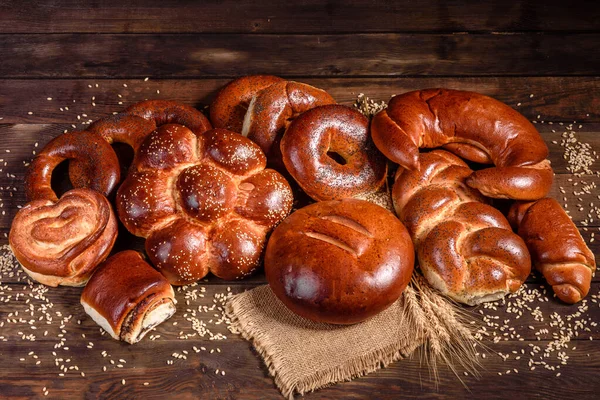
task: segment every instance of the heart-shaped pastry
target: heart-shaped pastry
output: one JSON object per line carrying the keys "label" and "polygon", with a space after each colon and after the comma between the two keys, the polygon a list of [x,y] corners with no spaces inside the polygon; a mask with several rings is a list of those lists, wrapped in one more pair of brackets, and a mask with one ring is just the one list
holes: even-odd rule
{"label": "heart-shaped pastry", "polygon": [[72,190],[66,193],[57,202],[47,199],[35,200],[29,203],[18,212],[14,219],[9,236],[9,243],[16,257],[26,272],[36,281],[51,286],[65,285],[70,286],[81,286],[86,283],[97,265],[107,257],[117,237],[117,222],[109,202],[101,193],[88,189],[82,188]]}

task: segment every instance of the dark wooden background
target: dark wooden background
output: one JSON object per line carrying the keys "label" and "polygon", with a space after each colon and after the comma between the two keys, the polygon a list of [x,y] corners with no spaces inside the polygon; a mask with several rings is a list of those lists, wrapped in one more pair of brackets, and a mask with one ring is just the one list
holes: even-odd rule
{"label": "dark wooden background", "polygon": [[[572,122],[580,140],[600,147],[600,14],[597,2],[508,1],[456,1],[416,0],[404,2],[356,0],[336,1],[214,1],[100,0],[0,1],[0,181],[1,191],[0,244],[5,244],[11,220],[24,199],[22,180],[32,153],[64,130],[85,129],[86,123],[147,98],[173,99],[200,107],[209,104],[216,91],[232,77],[255,73],[274,74],[300,80],[328,90],[340,103],[351,104],[359,92],[378,100],[387,100],[393,94],[426,87],[444,87],[473,90],[497,97],[536,122],[551,150],[551,159],[557,175],[552,195],[562,201],[566,195],[572,215],[587,240],[600,225],[597,218],[583,231],[582,221],[599,191],[585,196],[573,195],[575,181],[600,184],[599,176],[570,176],[560,143],[566,125]],[[279,394],[252,345],[233,334],[225,341],[179,340],[178,333],[186,323],[183,295],[176,317],[156,330],[163,337],[131,346],[102,337],[79,305],[80,289],[58,288],[45,293],[56,309],[73,316],[66,333],[70,350],[53,349],[60,326],[45,337],[38,332],[35,343],[20,338],[32,332],[26,324],[10,323],[15,311],[26,309],[25,301],[31,291],[22,277],[3,274],[0,294],[0,318],[0,398],[42,398],[46,387],[49,398],[280,398]],[[458,372],[464,383],[442,366],[437,384],[417,356],[357,380],[335,385],[305,397],[313,398],[598,398],[600,390],[600,329],[594,326],[568,344],[568,363],[553,371],[539,367],[531,372],[527,363],[532,345],[545,346],[553,336],[539,333],[551,320],[535,321],[527,312],[519,321],[511,317],[514,332],[525,340],[485,341],[491,352],[483,359],[480,378]],[[203,284],[207,295],[192,305],[211,305],[214,294],[226,292],[228,284],[213,278]],[[545,314],[575,314],[576,308],[565,306],[551,298],[540,305]],[[54,359],[72,357],[86,377],[73,370],[60,378]],[[127,361],[123,368],[111,367],[104,373],[102,351]],[[235,293],[264,283],[260,273],[249,280],[229,286]],[[590,298],[586,319],[600,322],[599,304]],[[166,365],[172,354],[186,349],[190,355]],[[193,353],[192,345],[222,351]],[[590,294],[600,292],[600,278],[595,277]],[[475,310],[498,315],[500,320],[509,317],[504,311]],[[531,278],[529,288],[538,289],[543,282]],[[590,244],[597,257],[600,253],[598,241]],[[223,326],[211,326],[214,332],[228,333]],[[511,354],[506,362],[496,353]],[[217,369],[226,370],[226,376],[213,373]]]}

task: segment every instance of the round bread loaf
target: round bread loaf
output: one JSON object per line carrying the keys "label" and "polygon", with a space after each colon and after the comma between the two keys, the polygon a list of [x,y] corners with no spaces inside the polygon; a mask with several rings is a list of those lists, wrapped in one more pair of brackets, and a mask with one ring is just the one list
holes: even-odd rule
{"label": "round bread loaf", "polygon": [[147,238],[145,246],[150,261],[174,285],[190,284],[202,278],[210,271],[222,279],[240,279],[249,275],[259,267],[267,235],[291,210],[293,198],[291,189],[283,176],[272,169],[265,169],[266,158],[258,145],[241,135],[222,129],[214,129],[198,134],[180,124],[164,124],[146,138],[133,161],[130,173],[118,190],[116,201],[119,218],[127,230],[135,235]]}
{"label": "round bread loaf", "polygon": [[410,280],[414,265],[414,248],[407,230],[391,212],[366,201],[354,199],[343,199],[312,204],[297,211],[282,222],[274,231],[269,241],[265,256],[265,273],[270,286],[279,299],[296,314],[315,321],[339,324],[350,324],[362,321],[380,312],[396,301]]}

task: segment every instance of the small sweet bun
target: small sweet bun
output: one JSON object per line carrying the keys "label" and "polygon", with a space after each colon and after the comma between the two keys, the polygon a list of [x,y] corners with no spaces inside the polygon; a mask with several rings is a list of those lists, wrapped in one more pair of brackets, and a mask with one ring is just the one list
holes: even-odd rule
{"label": "small sweet bun", "polygon": [[89,188],[97,191],[107,196],[116,188],[120,178],[119,161],[113,149],[105,140],[89,131],[65,133],[51,140],[33,160],[25,178],[25,191],[28,201],[40,199],[56,202],[58,199],[51,186],[52,171],[64,160],[71,160],[79,163],[80,168],[69,175],[74,188]]}
{"label": "small sweet bun", "polygon": [[166,278],[146,263],[138,252],[129,250],[117,253],[105,261],[94,274],[84,289],[81,296],[81,303],[86,313],[116,340],[121,340],[131,344],[137,343],[152,329],[172,316],[176,311],[175,306],[176,302],[174,292]]}
{"label": "small sweet bun", "polygon": [[257,144],[240,135],[223,129],[213,129],[198,135],[180,124],[164,124],[147,137],[134,160],[129,174],[119,189],[116,200],[119,217],[129,232],[147,239],[145,247],[151,263],[175,285],[194,283],[210,272],[224,279],[240,279],[253,273],[259,266],[267,234],[290,213],[293,200],[291,188],[283,176],[274,170],[266,169],[267,159]]}
{"label": "small sweet bun", "polygon": [[74,286],[81,286],[85,284],[94,270],[108,255],[113,246],[117,236],[117,223],[110,204],[106,198],[97,192],[89,189],[73,189],[62,196],[60,200],[34,200],[19,210],[13,221],[9,236],[9,242],[14,254],[28,275],[38,282],[54,287],[59,285]]}
{"label": "small sweet bun", "polygon": [[392,97],[386,109],[381,111],[373,118],[371,130],[374,143],[386,157],[408,170],[419,170],[419,148],[443,147],[468,160],[496,166],[474,172],[464,183],[475,188],[487,197],[526,200],[535,200],[545,196],[549,191],[554,177],[548,159],[548,148],[535,127],[522,115],[507,105],[490,97],[473,92],[445,89],[427,89],[405,93]]}
{"label": "small sweet bun", "polygon": [[387,174],[387,161],[374,145],[370,137],[368,119],[358,111],[342,105],[326,105],[317,107],[303,113],[290,124],[281,142],[282,159],[287,170],[305,192],[314,199],[320,201],[362,196],[377,192],[384,184]]}
{"label": "small sweet bun", "polygon": [[430,285],[449,297],[464,304],[474,305],[499,299],[518,290],[531,271],[531,259],[524,241],[512,231],[508,222],[501,212],[485,203],[485,198],[476,190],[466,185],[465,181],[473,172],[462,159],[442,149],[420,154],[420,170],[398,169],[392,192],[392,197],[397,215],[406,226],[415,245],[421,270]]}
{"label": "small sweet bun", "polygon": [[534,202],[516,202],[509,211],[509,220],[524,240],[531,254],[533,264],[536,269],[541,272],[554,291],[558,298],[568,304],[574,304],[580,301],[588,294],[596,265],[594,254],[586,244],[575,224],[556,200],[549,198],[545,198]]}
{"label": "small sweet bun", "polygon": [[269,160],[275,163],[281,163],[279,143],[285,131],[291,122],[299,115],[315,107],[335,103],[334,99],[324,90],[302,83],[291,81],[281,81],[271,85],[254,95],[246,113],[241,133],[259,145]]}
{"label": "small sweet bun", "polygon": [[252,75],[235,79],[222,88],[210,106],[210,120],[215,128],[220,128],[229,130],[237,133],[241,133],[245,115],[252,99],[258,92],[275,83],[283,81],[283,79],[275,76],[265,75]]}
{"label": "small sweet bun", "polygon": [[410,280],[414,265],[414,248],[406,229],[392,213],[367,201],[354,199],[344,199],[316,203],[298,210],[286,219],[274,230],[268,243],[264,261],[267,280],[274,293],[290,310],[303,317],[319,322],[338,324],[351,324],[363,321],[382,311],[398,299]]}

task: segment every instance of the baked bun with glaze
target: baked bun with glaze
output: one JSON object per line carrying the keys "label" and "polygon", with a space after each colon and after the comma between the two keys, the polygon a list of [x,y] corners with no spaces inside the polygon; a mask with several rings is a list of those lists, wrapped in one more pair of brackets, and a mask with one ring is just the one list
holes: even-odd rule
{"label": "baked bun with glaze", "polygon": [[296,211],[282,222],[271,235],[265,255],[265,273],[271,289],[284,304],[298,315],[315,321],[339,324],[350,324],[362,321],[382,311],[398,299],[410,280],[414,266],[414,248],[406,229],[393,213],[366,201],[354,199],[345,199],[315,203]]}
{"label": "baked bun with glaze", "polygon": [[390,160],[409,170],[418,170],[420,166],[419,157],[419,148],[442,147],[468,160],[495,166],[472,172],[464,183],[489,197],[523,200],[535,200],[546,196],[552,186],[553,174],[548,158],[548,148],[534,126],[522,115],[507,105],[490,97],[473,92],[445,89],[425,89],[406,93],[392,97],[386,109],[381,111],[372,119],[371,130],[374,143]]}
{"label": "baked bun with glaze", "polygon": [[221,90],[210,108],[211,119],[215,128],[223,128],[232,130],[247,137],[259,145],[271,163],[281,168],[281,158],[279,143],[286,129],[292,120],[302,113],[318,106],[335,103],[334,99],[325,91],[303,83],[285,80],[272,76],[255,75],[239,78],[231,82]]}
{"label": "baked bun with glaze", "polygon": [[516,202],[509,211],[508,219],[525,242],[531,254],[533,265],[544,277],[551,286],[557,297],[568,304],[573,304],[582,300],[589,292],[592,278],[596,268],[595,256],[586,244],[579,231],[569,216],[556,200],[549,198],[545,198],[534,202]]}
{"label": "baked bun with glaze", "polygon": [[[71,286],[81,286],[87,281],[97,265],[107,257],[113,246],[117,236],[117,222],[107,197],[115,188],[119,180],[119,163],[116,155],[110,145],[97,135],[85,131],[65,133],[51,140],[40,152],[32,162],[25,178],[25,192],[29,202],[15,215],[9,235],[9,242],[13,252],[27,274],[37,281],[50,286],[66,285]],[[51,185],[52,174],[55,168],[65,160],[79,163],[81,168],[77,174],[70,174],[71,182],[75,189],[68,191],[59,200]]]}
{"label": "baked bun with glaze", "polygon": [[138,252],[129,250],[117,253],[102,263],[87,284],[81,295],[81,303],[86,313],[116,340],[120,340],[133,344],[139,341],[152,329],[172,316],[176,311],[175,306],[176,302],[174,292],[166,278],[145,262]]}
{"label": "baked bun with glaze", "polygon": [[40,199],[57,201],[58,197],[51,186],[51,180],[54,169],[66,159],[71,163],[78,163],[79,169],[70,171],[69,178],[74,188],[89,188],[97,191],[105,196],[110,195],[117,186],[120,179],[120,171],[118,158],[111,146],[100,137],[90,132],[84,131],[82,132],[70,132],[59,135],[48,143],[32,161],[25,177],[25,193],[28,201]]}
{"label": "baked bun with glaze", "polygon": [[284,81],[283,79],[275,76],[267,75],[251,75],[235,79],[221,89],[210,106],[210,120],[215,128],[220,128],[229,130],[238,133],[242,132],[245,115],[254,96],[264,89],[275,83]]}
{"label": "baked bun with glaze", "polygon": [[387,175],[387,161],[374,145],[369,134],[369,121],[364,115],[352,108],[340,105],[327,105],[314,108],[302,114],[293,121],[287,129],[281,143],[282,158],[287,170],[305,192],[315,200],[330,200],[354,197],[364,198],[378,191],[384,186]]}
{"label": "baked bun with glaze", "polygon": [[198,134],[180,124],[164,124],[146,138],[133,162],[129,175],[118,190],[116,202],[119,216],[123,224],[132,234],[146,238],[145,248],[151,262],[174,285],[188,284],[203,278],[210,271],[222,279],[239,279],[249,275],[258,268],[267,234],[289,213],[294,198],[287,182],[278,172],[266,168],[266,157],[257,145],[241,135],[222,129],[214,129]]}
{"label": "baked bun with glaze", "polygon": [[15,256],[27,274],[38,282],[54,287],[59,285],[74,286],[81,286],[85,284],[97,265],[107,257],[113,246],[117,236],[117,222],[110,204],[106,198],[96,191],[84,188],[72,190],[64,194],[59,201],[37,199],[25,205],[14,218],[9,236],[9,243]]}
{"label": "baked bun with glaze", "polygon": [[[173,123],[186,126],[196,134],[200,134],[212,128],[208,119],[198,110],[193,107],[175,101],[165,100],[147,100],[135,104],[120,113],[103,118],[95,122],[88,127],[87,131],[100,137],[110,144],[123,143],[131,147],[135,156],[146,137],[160,126]],[[69,171],[72,178],[82,176],[89,180],[95,179],[96,171],[85,170],[86,162],[74,159],[69,162]],[[127,171],[122,167],[121,169],[125,176]]]}

